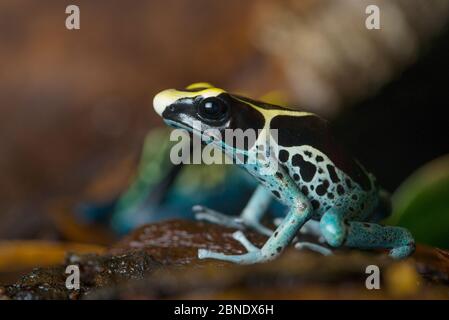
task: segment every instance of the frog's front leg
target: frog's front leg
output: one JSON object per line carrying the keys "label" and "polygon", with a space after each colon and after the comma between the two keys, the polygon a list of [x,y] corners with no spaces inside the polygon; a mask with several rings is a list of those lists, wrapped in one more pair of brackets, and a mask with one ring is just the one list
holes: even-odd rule
{"label": "frog's front leg", "polygon": [[293,239],[296,235],[298,231],[312,216],[312,209],[309,201],[304,197],[302,197],[301,201],[295,206],[291,208],[286,217],[267,241],[262,248],[258,248],[251,244],[243,234],[239,230],[232,236],[243,245],[248,251],[246,254],[240,255],[228,255],[221,253],[214,252],[203,249],[198,250],[198,256],[200,259],[209,258],[232,262],[242,264],[250,264],[268,261],[276,258]]}
{"label": "frog's front leg", "polygon": [[205,220],[217,224],[232,228],[243,230],[245,227],[249,227],[264,235],[271,236],[272,231],[263,225],[260,222],[272,199],[272,195],[266,188],[261,185],[259,185],[239,217],[235,217],[226,215],[202,206],[195,206],[191,209],[195,212],[195,217],[199,220]]}
{"label": "frog's front leg", "polygon": [[320,222],[321,231],[326,240],[331,246],[338,247],[342,245],[349,247],[364,249],[390,249],[390,256],[397,259],[404,258],[412,254],[415,248],[415,243],[413,238],[409,231],[400,227],[384,226],[374,223],[359,222],[355,221],[346,222],[343,215],[338,210],[332,209],[324,214]]}
{"label": "frog's front leg", "polygon": [[[325,243],[326,241],[324,237],[322,236],[320,228],[320,221],[311,220],[307,221],[299,231],[302,235],[308,235],[316,237],[320,243]],[[313,251],[321,254],[327,256],[332,254],[332,250],[324,246],[309,242],[299,241],[295,243],[295,248],[299,250],[304,250],[304,249]],[[276,218],[274,221],[275,226],[278,226],[283,220],[283,218]]]}

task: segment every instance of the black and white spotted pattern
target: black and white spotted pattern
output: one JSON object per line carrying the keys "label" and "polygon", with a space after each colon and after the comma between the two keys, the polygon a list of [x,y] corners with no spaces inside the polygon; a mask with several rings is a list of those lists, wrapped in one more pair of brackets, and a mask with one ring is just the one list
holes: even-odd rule
{"label": "black and white spotted pattern", "polygon": [[315,211],[315,218],[318,218],[332,207],[335,207],[347,213],[349,219],[354,220],[358,218],[361,219],[369,214],[377,203],[377,191],[373,188],[371,192],[367,192],[363,189],[346,174],[341,170],[322,152],[310,146],[305,145],[296,147],[278,147],[279,163],[289,174],[293,178],[300,191],[308,197]]}
{"label": "black and white spotted pattern", "polygon": [[[279,169],[273,174],[264,175],[261,170],[264,165],[249,165],[245,168],[271,191],[276,198],[287,205],[292,204],[295,200],[290,191],[285,189],[281,182],[285,173],[295,182],[299,190],[309,199],[314,211],[313,219],[319,220],[322,215],[332,207],[344,213],[348,220],[363,220],[370,215],[378,203],[378,192],[370,174],[370,189],[363,188],[329,159],[327,155],[311,146],[307,145],[292,147],[283,147],[271,142],[271,151],[275,156]],[[269,163],[267,159],[266,147],[262,143],[249,150],[256,155],[258,161]]]}

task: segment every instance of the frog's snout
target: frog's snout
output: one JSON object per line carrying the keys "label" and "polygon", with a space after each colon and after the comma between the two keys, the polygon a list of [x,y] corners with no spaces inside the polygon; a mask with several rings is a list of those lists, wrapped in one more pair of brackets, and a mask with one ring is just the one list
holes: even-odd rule
{"label": "frog's snout", "polygon": [[176,98],[173,93],[177,90],[171,89],[167,89],[156,94],[153,100],[153,106],[156,112],[157,113],[161,116],[166,108],[173,103],[176,99]]}

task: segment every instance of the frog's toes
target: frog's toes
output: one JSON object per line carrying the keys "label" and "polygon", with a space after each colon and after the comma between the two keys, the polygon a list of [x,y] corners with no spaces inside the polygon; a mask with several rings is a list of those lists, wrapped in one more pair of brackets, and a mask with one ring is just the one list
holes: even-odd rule
{"label": "frog's toes", "polygon": [[255,219],[242,219],[241,216],[231,216],[220,213],[216,211],[200,205],[192,206],[192,211],[193,211],[197,220],[202,220],[227,227],[242,230],[246,228],[244,227],[249,227],[261,234],[268,236],[268,237],[272,235],[273,231],[263,225]]}
{"label": "frog's toes", "polygon": [[330,249],[320,245],[309,242],[298,242],[295,244],[295,248],[299,250],[302,250],[307,249],[321,254],[325,256],[328,256],[333,254],[331,249],[330,251]]}
{"label": "frog's toes", "polygon": [[193,211],[197,220],[204,220],[213,223],[221,225],[227,227],[238,229],[243,229],[242,219],[238,217],[233,217],[220,213],[216,211],[200,205],[196,205],[192,207],[192,211]]}
{"label": "frog's toes", "polygon": [[254,251],[249,252],[241,255],[228,255],[204,249],[198,249],[198,259],[213,259],[241,264],[252,264],[260,262],[266,260],[262,254],[260,250]]}
{"label": "frog's toes", "polygon": [[250,252],[256,251],[260,250],[260,249],[253,245],[246,237],[241,231],[237,231],[232,234],[233,238],[239,242]]}
{"label": "frog's toes", "polygon": [[238,241],[248,252],[244,254],[240,255],[229,255],[204,249],[198,249],[198,259],[213,259],[232,262],[240,264],[249,264],[256,263],[267,259],[264,257],[260,249],[251,243],[241,231],[237,231],[232,234],[234,239]]}
{"label": "frog's toes", "polygon": [[211,258],[220,260],[220,257],[225,255],[220,253],[215,252],[205,249],[199,249],[198,252],[198,258],[200,259],[204,259]]}
{"label": "frog's toes", "polygon": [[415,244],[414,242],[410,242],[410,243],[404,246],[397,247],[391,250],[390,251],[389,256],[395,259],[402,259],[407,257],[412,254],[415,250]]}

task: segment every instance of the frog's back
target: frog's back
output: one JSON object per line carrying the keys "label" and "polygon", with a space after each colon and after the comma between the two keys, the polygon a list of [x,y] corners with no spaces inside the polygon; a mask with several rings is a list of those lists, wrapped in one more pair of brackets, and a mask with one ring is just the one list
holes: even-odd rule
{"label": "frog's back", "polygon": [[270,129],[277,129],[278,158],[280,163],[293,179],[300,189],[310,200],[315,212],[315,219],[319,217],[332,207],[341,208],[352,219],[362,219],[369,215],[377,204],[378,191],[374,179],[358,162],[354,160],[344,148],[336,142],[332,134],[327,121],[315,115],[298,112],[298,115],[291,114],[287,115],[281,113],[271,118],[269,125]]}

